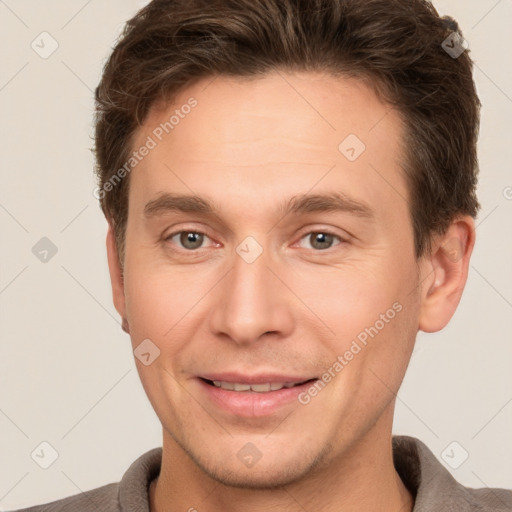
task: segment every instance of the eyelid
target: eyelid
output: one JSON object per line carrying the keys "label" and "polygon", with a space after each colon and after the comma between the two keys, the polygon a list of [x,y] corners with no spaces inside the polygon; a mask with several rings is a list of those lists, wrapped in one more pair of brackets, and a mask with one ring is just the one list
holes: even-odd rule
{"label": "eyelid", "polygon": [[[321,250],[310,249],[316,252],[328,252],[338,245],[349,242],[350,236],[347,232],[346,236],[336,233],[334,229],[318,226],[317,227],[309,226],[302,230],[297,240],[292,246],[296,246],[305,236],[315,233],[327,234],[339,239],[340,243],[333,247],[327,249]],[[163,241],[168,242],[176,235],[184,232],[200,234],[205,236],[211,240],[213,244],[218,246],[219,243],[214,240],[207,229],[198,229],[194,227],[186,226],[181,226],[180,229],[175,230],[163,236]],[[177,246],[179,250],[189,253],[197,253],[207,249],[207,247],[203,247],[196,249],[187,249]]]}
{"label": "eyelid", "polygon": [[[194,233],[203,235],[208,238],[212,241],[214,245],[218,245],[210,234],[208,230],[203,228],[199,229],[194,227],[180,226],[180,228],[163,235],[162,240],[165,242],[169,242],[175,235],[183,233]],[[202,251],[208,247],[203,247],[196,249],[186,249],[175,244],[172,244],[177,246],[179,251],[184,251],[188,253],[197,253]]]}
{"label": "eyelid", "polygon": [[302,240],[305,236],[313,233],[317,233],[328,234],[338,238],[343,242],[348,242],[352,237],[349,233],[345,232],[343,234],[338,232],[334,229],[323,226],[309,226],[300,232],[298,240]]}

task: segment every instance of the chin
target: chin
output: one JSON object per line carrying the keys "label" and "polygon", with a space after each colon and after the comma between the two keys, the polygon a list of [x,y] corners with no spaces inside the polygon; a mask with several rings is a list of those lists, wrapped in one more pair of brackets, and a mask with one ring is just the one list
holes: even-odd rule
{"label": "chin", "polygon": [[[243,463],[242,457],[237,457],[237,453],[233,452],[233,456],[226,460],[226,451],[222,456],[218,453],[212,454],[207,458],[195,454],[188,451],[189,455],[202,472],[207,475],[213,480],[226,486],[243,489],[264,490],[271,490],[299,482],[310,476],[316,470],[325,465],[330,448],[315,454],[297,446],[295,450],[285,447],[280,450],[276,447],[268,456],[264,455],[250,467]],[[251,453],[250,448],[246,452]],[[218,458],[214,459],[217,454]]]}
{"label": "chin", "polygon": [[241,469],[238,467],[228,468],[202,467],[202,470],[212,479],[226,486],[242,489],[263,490],[273,490],[293,483],[300,482],[309,471],[309,468],[302,469],[296,466],[287,466],[282,465],[271,469],[266,467],[248,469]]}

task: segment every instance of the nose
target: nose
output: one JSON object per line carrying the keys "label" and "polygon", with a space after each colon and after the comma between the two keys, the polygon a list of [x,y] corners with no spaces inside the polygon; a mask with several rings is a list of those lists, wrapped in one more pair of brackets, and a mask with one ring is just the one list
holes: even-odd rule
{"label": "nose", "polygon": [[266,334],[272,334],[277,337],[286,337],[290,335],[294,326],[292,310],[293,304],[293,296],[283,283],[283,276],[279,276],[277,265],[273,265],[264,251],[255,261],[248,262],[235,253],[233,267],[219,284],[217,290],[215,308],[211,318],[210,328],[216,336],[226,336],[233,342],[239,345],[249,345],[256,342]]}

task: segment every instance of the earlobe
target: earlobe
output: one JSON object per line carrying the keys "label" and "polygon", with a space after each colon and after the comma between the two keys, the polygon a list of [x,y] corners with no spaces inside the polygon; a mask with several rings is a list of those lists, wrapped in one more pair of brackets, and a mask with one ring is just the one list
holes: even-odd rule
{"label": "earlobe", "polygon": [[112,289],[113,302],[116,309],[122,318],[122,329],[129,334],[129,327],[126,315],[126,308],[124,290],[124,284],[123,273],[120,266],[113,227],[109,224],[106,240],[107,256]]}
{"label": "earlobe", "polygon": [[127,333],[129,334],[130,332],[129,325],[127,320],[124,316],[122,319],[122,330]]}
{"label": "earlobe", "polygon": [[436,239],[430,256],[425,258],[423,265],[423,275],[429,275],[424,280],[421,292],[421,304],[419,322],[419,329],[425,332],[437,332],[446,326],[453,315],[459,303],[467,280],[469,263],[475,240],[474,219],[468,216],[454,220],[443,236]]}

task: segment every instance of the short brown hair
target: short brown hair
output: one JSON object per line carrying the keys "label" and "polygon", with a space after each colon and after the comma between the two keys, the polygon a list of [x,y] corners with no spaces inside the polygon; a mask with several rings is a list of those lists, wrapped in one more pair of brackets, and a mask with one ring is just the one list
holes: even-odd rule
{"label": "short brown hair", "polygon": [[453,18],[440,16],[429,1],[420,0],[153,0],[129,21],[105,66],[101,81],[96,89],[95,148],[101,208],[114,229],[121,265],[124,259],[124,240],[128,211],[129,174],[113,186],[104,188],[130,157],[132,135],[145,119],[152,105],[158,100],[169,99],[199,79],[220,75],[246,77],[258,77],[274,70],[315,71],[364,79],[380,98],[395,108],[405,122],[403,166],[407,181],[417,258],[429,250],[432,233],[443,234],[457,215],[468,214],[475,218],[479,208],[476,196],[478,165],[476,149],[480,119],[480,105],[472,75],[473,64],[467,50],[456,58],[443,49],[442,43],[454,33],[462,40],[462,33]]}

